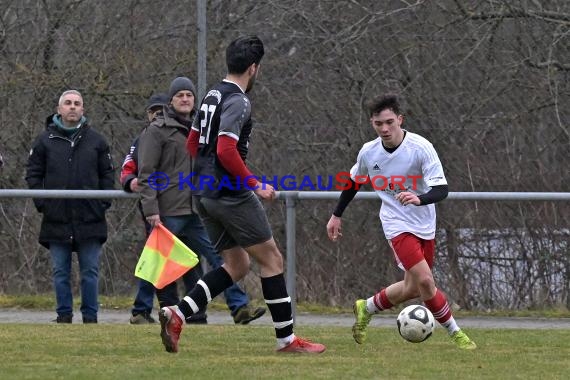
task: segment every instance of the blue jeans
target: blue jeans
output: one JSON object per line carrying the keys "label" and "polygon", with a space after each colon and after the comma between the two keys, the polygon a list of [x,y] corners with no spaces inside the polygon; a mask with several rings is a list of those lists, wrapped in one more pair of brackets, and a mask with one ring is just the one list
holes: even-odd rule
{"label": "blue jeans", "polygon": [[[132,310],[132,315],[143,314],[151,314],[153,306],[154,301],[154,297],[156,290],[153,284],[143,279],[139,279],[137,295],[136,295]],[[147,222],[142,213],[142,206],[140,202],[138,204],[142,214],[145,228],[145,235],[147,239],[152,229],[152,228],[148,222]]]}
{"label": "blue jeans", "polygon": [[151,314],[154,302],[155,288],[153,284],[143,279],[139,279],[138,290],[133,306],[132,311],[132,315],[143,314]]}
{"label": "blue jeans", "polygon": [[[82,300],[80,310],[84,319],[92,320],[97,318],[98,306],[98,270],[99,258],[101,253],[102,245],[98,240],[91,240],[79,243],[75,243],[79,263]],[[53,280],[56,296],[57,306],[56,311],[58,315],[71,315],[73,312],[73,298],[70,279],[71,277],[72,257],[73,247],[71,242],[50,242],[50,251],[52,259]]]}
{"label": "blue jeans", "polygon": [[[174,234],[201,258],[205,258],[212,269],[218,269],[223,263],[223,259],[220,254],[216,251],[211,243],[206,230],[197,214],[177,216],[167,216],[161,217],[164,226]],[[246,294],[235,282],[231,287],[227,288],[224,292],[225,301],[231,312],[234,316],[238,309],[248,304],[249,300]],[[186,286],[190,285],[185,280]],[[187,292],[192,289],[187,288]]]}

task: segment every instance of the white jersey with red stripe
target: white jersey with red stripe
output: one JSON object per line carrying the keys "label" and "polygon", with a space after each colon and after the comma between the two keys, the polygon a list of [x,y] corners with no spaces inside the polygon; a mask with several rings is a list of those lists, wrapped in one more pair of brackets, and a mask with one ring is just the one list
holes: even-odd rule
{"label": "white jersey with red stripe", "polygon": [[382,202],[379,215],[386,238],[391,239],[404,232],[409,232],[423,239],[434,239],[436,224],[435,204],[419,206],[412,205],[404,206],[395,199],[395,195],[405,190],[420,195],[428,192],[432,186],[447,185],[442,165],[432,144],[422,136],[406,131],[404,139],[400,145],[394,152],[390,153],[384,148],[380,137],[363,145],[358,155],[357,161],[350,171],[351,178],[356,182],[362,183],[366,175]]}

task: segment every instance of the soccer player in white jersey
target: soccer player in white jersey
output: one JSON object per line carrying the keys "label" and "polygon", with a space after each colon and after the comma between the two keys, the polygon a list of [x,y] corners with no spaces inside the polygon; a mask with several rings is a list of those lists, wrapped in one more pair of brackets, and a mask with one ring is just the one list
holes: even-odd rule
{"label": "soccer player in white jersey", "polygon": [[436,216],[434,203],[447,198],[448,187],[440,160],[432,144],[423,137],[402,129],[403,117],[397,97],[392,94],[373,99],[369,106],[370,120],[373,128],[379,137],[363,145],[358,155],[357,161],[350,171],[350,181],[342,192],[338,203],[327,225],[327,232],[330,239],[336,242],[341,236],[341,217],[345,209],[356,194],[361,183],[370,183],[381,199],[380,218],[386,238],[392,248],[398,265],[405,270],[404,279],[389,286],[368,299],[358,299],[354,305],[355,323],[352,330],[355,341],[361,345],[366,339],[366,329],[373,314],[414,298],[419,297],[441,325],[445,327],[455,344],[462,349],[475,349],[476,345],[458,326],[453,317],[445,294],[436,287],[431,269],[434,261]]}

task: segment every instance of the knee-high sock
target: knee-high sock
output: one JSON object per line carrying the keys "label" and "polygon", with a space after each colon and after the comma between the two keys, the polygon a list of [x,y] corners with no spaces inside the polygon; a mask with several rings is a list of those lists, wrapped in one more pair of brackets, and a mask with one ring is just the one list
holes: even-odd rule
{"label": "knee-high sock", "polygon": [[367,309],[369,313],[374,313],[378,311],[386,310],[391,308],[394,306],[389,300],[386,294],[386,289],[384,288],[379,292],[372,297],[367,300]]}
{"label": "knee-high sock", "polygon": [[233,284],[233,280],[226,270],[222,266],[205,274],[202,279],[199,280],[195,286],[183,299],[178,305],[179,308],[186,318],[193,314],[198,312],[204,308],[211,300]]}
{"label": "knee-high sock", "polygon": [[451,334],[459,329],[452,315],[451,309],[449,305],[446,297],[444,293],[437,289],[434,297],[428,300],[425,300],[424,303],[426,306],[432,313],[437,321],[443,326],[447,328],[449,333]]}
{"label": "knee-high sock", "polygon": [[276,335],[278,339],[290,337],[293,333],[293,324],[291,300],[287,292],[286,285],[283,273],[271,277],[261,278],[262,289],[264,298],[271,314]]}

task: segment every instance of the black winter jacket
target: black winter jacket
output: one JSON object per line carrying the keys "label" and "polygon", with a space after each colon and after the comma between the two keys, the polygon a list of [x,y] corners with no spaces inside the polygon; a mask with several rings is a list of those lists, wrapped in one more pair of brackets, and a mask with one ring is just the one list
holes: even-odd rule
{"label": "black winter jacket", "polygon": [[[114,189],[114,169],[109,147],[104,137],[84,123],[77,134],[72,139],[61,133],[53,122],[53,115],[46,120],[46,129],[35,140],[28,159],[26,180],[30,189],[78,189],[83,190]],[[62,241],[79,242],[92,239],[96,239],[103,243],[107,240],[107,227],[104,213],[111,205],[111,201],[96,199],[34,199],[35,206],[43,216],[39,239],[40,244],[48,248],[50,241]]]}

